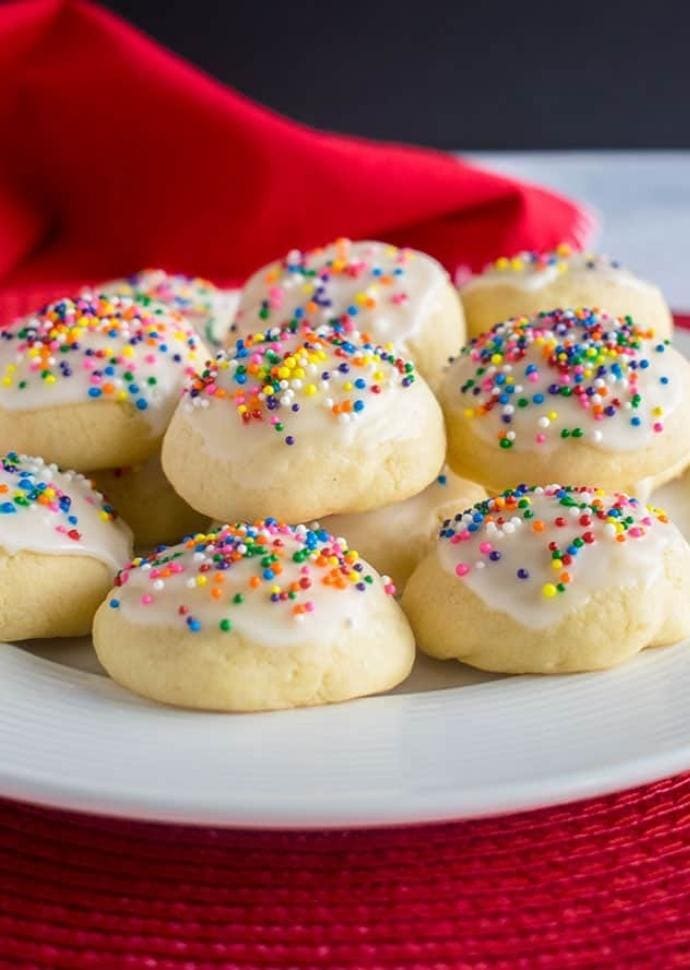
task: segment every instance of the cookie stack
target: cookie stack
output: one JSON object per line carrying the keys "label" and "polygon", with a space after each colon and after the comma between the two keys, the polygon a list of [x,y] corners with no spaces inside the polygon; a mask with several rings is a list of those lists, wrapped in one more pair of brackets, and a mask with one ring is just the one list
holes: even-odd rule
{"label": "cookie stack", "polygon": [[0,635],[6,639],[86,633],[94,619],[94,648],[110,676],[138,693],[174,705],[221,710],[259,710],[332,702],[390,689],[408,675],[417,645],[431,655],[506,673],[576,671],[609,667],[648,646],[675,642],[690,634],[690,548],[663,511],[645,503],[650,491],[690,464],[690,365],[671,343],[671,317],[659,291],[603,257],[559,250],[499,260],[457,292],[443,268],[428,255],[378,242],[339,240],[321,249],[293,253],[253,274],[238,298],[204,281],[149,270],[54,303],[0,332],[0,446],[4,451],[0,534],[5,580]]}

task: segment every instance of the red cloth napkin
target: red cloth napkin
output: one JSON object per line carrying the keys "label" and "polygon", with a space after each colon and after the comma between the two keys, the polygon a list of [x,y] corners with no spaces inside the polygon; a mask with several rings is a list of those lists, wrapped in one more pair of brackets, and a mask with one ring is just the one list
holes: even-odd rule
{"label": "red cloth napkin", "polygon": [[573,203],[550,192],[475,168],[441,153],[320,133],[285,119],[217,83],[104,10],[79,0],[25,0],[0,6],[0,285],[102,278],[152,265],[238,282],[263,263],[295,247],[311,247],[341,235],[382,239],[425,249],[453,270],[462,263],[477,268],[493,257],[525,248],[550,248],[562,240],[583,245],[590,218]]}

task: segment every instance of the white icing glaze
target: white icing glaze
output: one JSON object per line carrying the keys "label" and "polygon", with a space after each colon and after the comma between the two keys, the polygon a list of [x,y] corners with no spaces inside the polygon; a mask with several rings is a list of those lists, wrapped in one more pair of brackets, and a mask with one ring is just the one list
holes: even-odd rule
{"label": "white icing glaze", "polygon": [[[356,442],[373,446],[382,441],[405,439],[418,433],[409,418],[416,396],[414,365],[380,348],[363,342],[357,335],[344,337],[323,326],[317,333],[305,325],[267,331],[263,336],[239,340],[234,350],[219,354],[188,387],[183,405],[204,437],[209,450],[226,457],[230,440],[227,431],[229,418],[237,426],[244,454],[272,446],[277,432],[289,446],[305,447],[315,435],[328,434],[338,448]],[[395,420],[398,404],[407,404],[400,420]]]}
{"label": "white icing glaze", "polygon": [[601,279],[627,287],[642,290],[656,289],[654,285],[638,277],[615,261],[602,254],[572,252],[565,246],[563,252],[543,253],[522,252],[511,258],[502,258],[489,265],[482,273],[472,277],[461,286],[462,293],[499,284],[525,291],[535,291],[546,287],[565,273],[574,280],[583,281]]}
{"label": "white icing glaze", "polygon": [[[436,547],[440,563],[493,610],[507,614],[522,625],[537,630],[557,625],[563,618],[586,604],[595,593],[640,584],[653,595],[653,587],[663,572],[663,552],[671,546],[685,541],[676,527],[661,513],[625,496],[607,496],[598,491],[561,490],[560,485],[507,494],[529,502],[530,518],[525,518],[523,509],[505,503],[505,497],[482,503],[451,522],[442,531]],[[601,502],[605,511],[620,503],[621,515],[598,515],[591,509],[592,501]],[[574,499],[575,505],[561,505],[560,493]],[[553,558],[552,541],[566,560]],[[626,517],[634,520],[625,529],[620,524]],[[555,589],[560,581],[565,591]],[[504,502],[502,509],[495,502]],[[570,578],[562,583],[564,574]]]}
{"label": "white icing glaze", "polygon": [[94,489],[86,478],[75,472],[60,472],[55,465],[48,465],[40,459],[10,453],[2,458],[0,466],[0,547],[11,555],[24,551],[48,554],[85,555],[102,561],[114,575],[130,558],[132,553],[132,535],[128,527],[114,512],[102,495]]}
{"label": "white icing glaze", "polygon": [[[337,449],[360,448],[374,452],[382,442],[404,441],[417,436],[413,422],[396,415],[396,403],[389,398],[380,397],[371,402],[364,417],[345,422],[337,421],[326,407],[305,408],[298,423],[288,425],[295,439],[294,448],[284,447],[284,459],[288,463],[297,458],[300,451],[326,434],[331,446]],[[242,428],[226,401],[213,399],[203,403],[209,406],[195,407],[187,411],[195,428],[204,439],[204,448],[210,456],[227,460],[233,447],[240,447],[243,459],[247,462],[253,456],[275,449],[277,435],[269,423],[263,422],[247,429]],[[239,430],[230,437],[228,433],[228,422],[234,422]],[[391,393],[391,398],[397,398],[402,392],[395,388]],[[276,464],[273,469],[278,472],[280,466]]]}
{"label": "white icing glaze", "polygon": [[82,297],[57,301],[0,331],[0,406],[8,410],[32,411],[49,407],[109,400],[133,406],[148,423],[154,433],[160,433],[166,426],[177,402],[186,376],[208,356],[196,333],[178,314],[157,303],[144,307],[125,297]]}
{"label": "white icing glaze", "polygon": [[395,342],[402,352],[407,351],[407,341],[412,339],[439,302],[449,278],[442,266],[434,259],[420,252],[373,241],[353,241],[342,239],[322,248],[304,252],[293,250],[282,260],[266,266],[253,275],[242,290],[235,323],[237,333],[243,335],[288,323],[297,316],[315,326],[336,322],[346,333],[359,332],[368,334],[379,343]]}
{"label": "white icing glaze", "polygon": [[[165,549],[124,569],[109,602],[131,623],[190,629],[190,649],[194,649],[193,632],[222,632],[221,622],[229,620],[230,628],[255,642],[268,647],[281,647],[318,639],[328,642],[332,630],[365,628],[370,611],[381,598],[394,593],[394,587],[324,532],[313,532],[302,525],[294,528],[269,522],[246,526],[225,527],[207,536]],[[263,544],[260,555],[251,555],[258,537]],[[276,555],[275,563],[264,557]]]}
{"label": "white icing glaze", "polygon": [[199,277],[191,277],[180,274],[170,274],[162,269],[144,269],[128,277],[111,280],[85,291],[129,297],[138,301],[157,301],[178,312],[191,324],[210,347],[220,348],[228,334],[239,303],[239,290],[219,288],[209,281]]}
{"label": "white icing glaze", "polygon": [[[507,321],[468,345],[450,368],[445,385],[453,400],[466,407],[474,434],[499,446],[499,435],[511,436],[511,448],[522,453],[537,448],[547,452],[568,443],[560,436],[563,429],[590,444],[605,451],[631,451],[644,446],[663,431],[667,418],[685,401],[688,390],[688,364],[681,354],[665,343],[643,338],[645,332],[604,314],[593,315],[586,311],[555,311],[551,314]],[[562,395],[562,389],[590,389],[592,393]],[[605,409],[613,407],[614,414],[607,414]],[[636,393],[641,399],[634,405]]]}
{"label": "white icing glaze", "polygon": [[222,347],[230,334],[231,326],[236,314],[239,305],[240,295],[240,289],[226,289],[216,288],[212,296],[211,311],[204,324],[203,331],[198,328],[208,345],[218,349]]}

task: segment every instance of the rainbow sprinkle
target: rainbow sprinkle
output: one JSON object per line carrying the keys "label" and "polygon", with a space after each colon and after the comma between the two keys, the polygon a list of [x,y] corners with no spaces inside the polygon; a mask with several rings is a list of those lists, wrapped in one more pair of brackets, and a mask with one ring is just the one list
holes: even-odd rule
{"label": "rainbow sprinkle", "polygon": [[[230,633],[238,610],[251,600],[281,611],[287,620],[300,621],[317,609],[317,591],[324,587],[334,590],[363,593],[378,580],[354,551],[322,529],[283,525],[271,517],[253,524],[226,525],[215,531],[191,537],[177,546],[162,546],[148,556],[135,559],[119,572],[115,586],[126,587],[135,573],[140,581],[145,576],[144,591],[137,601],[144,607],[154,607],[160,599],[173,593],[173,610],[179,622],[191,632],[199,632],[207,625],[203,615],[214,614],[213,627]],[[380,579],[387,595],[395,595],[395,587],[388,577]],[[121,594],[112,597],[109,602],[111,609],[119,609],[123,603]],[[238,564],[249,563],[251,568],[236,579]]]}
{"label": "rainbow sprinkle", "polygon": [[[496,435],[496,445],[506,450],[514,447],[518,440],[517,424],[528,427],[530,438],[540,446],[555,438],[574,439],[588,438],[593,443],[601,442],[607,421],[617,418],[627,421],[631,430],[651,430],[655,435],[664,431],[662,406],[646,407],[641,377],[651,365],[662,358],[668,347],[668,341],[653,341],[653,332],[635,325],[631,318],[612,318],[603,313],[582,309],[561,310],[508,320],[475,339],[461,351],[459,360],[467,362],[461,372],[466,375],[457,389],[467,404],[464,413],[468,420],[484,420],[490,416],[500,425]],[[572,404],[576,406],[579,422],[570,424],[558,409],[567,403],[566,411],[572,415]],[[664,388],[671,382],[668,374],[652,378]],[[525,417],[534,412],[534,422],[525,424]]]}
{"label": "rainbow sprinkle", "polygon": [[[196,334],[179,315],[158,304],[144,307],[124,297],[91,295],[58,300],[26,318],[0,330],[0,390],[11,388],[27,398],[34,392],[49,392],[52,386],[72,380],[87,401],[110,400],[128,403],[140,411],[146,411],[158,398],[159,371],[162,362],[172,363],[182,376],[193,373],[192,365],[200,354],[200,343]],[[52,401],[47,393],[45,402]]]}
{"label": "rainbow sprinkle", "polygon": [[218,303],[221,292],[212,282],[200,277],[191,277],[181,274],[170,274],[161,269],[147,268],[122,279],[105,284],[102,289],[104,293],[130,298],[140,305],[146,307],[159,303],[178,312],[184,318],[198,324],[198,328],[210,345],[220,346],[219,336],[217,332]]}
{"label": "rainbow sprinkle", "polygon": [[573,268],[589,270],[616,270],[622,268],[621,263],[602,254],[576,252],[569,244],[563,243],[551,251],[522,251],[510,257],[502,256],[496,259],[485,268],[484,273],[492,273],[497,271],[502,274],[538,273],[554,268],[559,273],[563,273]]}
{"label": "rainbow sprinkle", "polygon": [[105,292],[120,296],[126,296],[145,306],[157,302],[165,304],[183,314],[188,313],[199,314],[210,313],[213,307],[213,299],[217,288],[209,281],[200,277],[191,277],[180,274],[169,274],[163,270],[147,268],[106,286]]}
{"label": "rainbow sprinkle", "polygon": [[[42,459],[24,456],[10,451],[0,459],[2,469],[0,476],[5,479],[0,484],[0,518],[30,511],[36,507],[53,513],[56,532],[78,543],[82,539],[78,517],[74,512],[72,499],[59,485],[53,474],[58,469],[54,466],[47,466]],[[87,502],[97,508],[100,519],[105,522],[116,521],[118,514],[102,495],[90,488],[83,496]],[[73,476],[88,486],[88,481],[80,476]]]}
{"label": "rainbow sprinkle", "polygon": [[[539,562],[553,574],[553,578],[541,585],[540,596],[548,600],[567,593],[579,570],[587,568],[583,561],[590,549],[601,543],[624,543],[644,539],[657,524],[668,525],[669,521],[664,512],[621,493],[607,494],[601,489],[552,485],[544,488],[521,485],[480,503],[443,523],[439,535],[440,541],[461,547],[468,544],[468,555],[455,566],[455,575],[461,580],[478,570],[489,570],[504,559],[507,540],[519,535],[523,540],[541,544],[544,553]],[[515,567],[514,581],[527,587],[537,579],[524,564]],[[544,514],[545,505],[553,510]]]}
{"label": "rainbow sprinkle", "polygon": [[289,447],[297,441],[292,426],[306,402],[320,407],[341,423],[354,422],[366,409],[368,400],[395,386],[407,388],[415,382],[415,369],[412,363],[358,336],[349,338],[326,327],[315,330],[305,323],[293,323],[285,327],[273,329],[237,340],[234,349],[221,353],[188,383],[185,392],[190,407],[207,406],[210,399],[226,399],[235,409],[239,418],[247,427],[258,422],[271,425]]}
{"label": "rainbow sprinkle", "polygon": [[[410,296],[406,289],[406,278],[410,263],[419,256],[412,250],[398,248],[388,244],[354,244],[348,238],[340,238],[332,245],[307,251],[293,250],[281,262],[274,264],[266,270],[263,280],[266,295],[252,311],[256,319],[246,320],[247,310],[240,309],[236,319],[245,329],[307,322],[314,326],[326,323],[343,333],[350,334],[361,328],[359,318],[368,311],[373,311],[386,304],[401,306],[409,302]],[[347,282],[347,302],[343,305],[343,296],[335,294],[335,286]],[[299,296],[296,307],[293,302],[298,292]]]}

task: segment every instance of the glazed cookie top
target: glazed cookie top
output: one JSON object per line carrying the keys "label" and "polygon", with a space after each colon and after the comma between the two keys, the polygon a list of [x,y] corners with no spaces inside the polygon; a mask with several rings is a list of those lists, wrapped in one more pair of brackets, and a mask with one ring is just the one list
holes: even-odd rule
{"label": "glazed cookie top", "polygon": [[293,250],[282,260],[261,269],[250,278],[242,291],[235,323],[238,332],[243,334],[296,321],[306,321],[315,328],[324,323],[337,326],[345,335],[360,331],[381,343],[396,342],[404,347],[405,341],[414,336],[427,313],[432,309],[448,280],[448,275],[437,261],[423,253],[379,242],[340,239],[328,246],[308,251]]}
{"label": "glazed cookie top", "polygon": [[10,452],[0,459],[0,547],[10,555],[23,551],[50,554],[86,555],[101,560],[114,574],[132,557],[132,533],[102,494],[95,490],[85,477],[75,472],[62,472],[54,465],[48,465],[43,460]]}
{"label": "glazed cookie top", "polygon": [[239,295],[238,290],[225,290],[200,277],[191,277],[181,274],[170,274],[162,269],[145,269],[127,277],[106,282],[97,288],[100,293],[128,297],[145,306],[153,302],[159,302],[177,311],[193,325],[209,346],[220,348],[227,334],[238,305]]}
{"label": "glazed cookie top", "polygon": [[239,338],[233,349],[220,353],[197,375],[189,381],[185,391],[186,406],[190,411],[215,405],[222,417],[230,408],[249,434],[257,427],[272,428],[288,447],[294,445],[302,433],[338,427],[362,425],[384,413],[394,392],[400,393],[412,386],[416,379],[414,364],[356,335],[348,337],[323,326],[315,331],[309,324],[292,322],[289,326]]}
{"label": "glazed cookie top", "polygon": [[443,523],[437,546],[441,564],[493,609],[507,614],[524,626],[542,628],[556,624],[567,614],[585,604],[598,591],[642,583],[652,596],[653,585],[664,569],[663,552],[668,546],[686,541],[662,511],[621,493],[607,494],[599,489],[553,485],[544,488],[520,486],[483,502]]}
{"label": "glazed cookie top", "polygon": [[190,634],[205,632],[237,633],[270,646],[280,646],[323,635],[329,628],[365,622],[374,595],[394,595],[396,589],[388,578],[379,576],[353,551],[321,529],[284,525],[271,518],[252,524],[225,525],[210,533],[197,535],[176,546],[162,547],[145,558],[137,558],[121,571],[108,604],[133,622],[187,629]]}
{"label": "glazed cookie top", "polygon": [[445,384],[447,398],[463,406],[476,434],[501,448],[528,451],[537,448],[547,451],[570,440],[580,440],[604,450],[621,451],[641,448],[664,431],[666,421],[687,395],[687,362],[667,341],[659,341],[630,321],[583,309],[561,310],[508,320],[467,344],[451,368]]}
{"label": "glazed cookie top", "polygon": [[523,251],[512,257],[501,257],[488,265],[482,273],[470,278],[462,287],[463,292],[476,288],[503,284],[517,289],[536,290],[546,286],[563,274],[588,276],[592,274],[638,288],[653,288],[653,284],[644,281],[626,269],[617,261],[602,254],[574,251],[568,244],[561,244],[555,250],[547,252]]}
{"label": "glazed cookie top", "polygon": [[126,297],[92,295],[58,300],[37,312],[0,329],[0,406],[9,410],[38,410],[46,407],[107,400],[129,404],[140,412],[156,433],[162,431],[175,405],[185,377],[206,358],[206,352],[194,330],[176,313],[159,304],[141,305]]}

